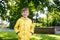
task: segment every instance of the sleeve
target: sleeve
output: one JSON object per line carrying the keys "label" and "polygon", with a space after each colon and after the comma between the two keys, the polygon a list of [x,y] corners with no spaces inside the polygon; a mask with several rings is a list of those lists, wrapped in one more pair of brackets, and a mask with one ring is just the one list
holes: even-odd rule
{"label": "sleeve", "polygon": [[19,31],[19,21],[18,19],[14,27],[15,32],[18,33]]}
{"label": "sleeve", "polygon": [[33,35],[34,31],[34,27],[32,21],[31,22],[30,31]]}

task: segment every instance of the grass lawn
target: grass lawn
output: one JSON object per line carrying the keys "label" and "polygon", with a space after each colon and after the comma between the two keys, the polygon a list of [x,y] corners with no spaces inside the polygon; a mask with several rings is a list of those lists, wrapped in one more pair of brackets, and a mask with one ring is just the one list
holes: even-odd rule
{"label": "grass lawn", "polygon": [[[34,34],[31,38],[31,40],[60,40],[60,34]],[[18,40],[18,36],[14,33],[16,32],[10,31],[0,31],[0,40]]]}

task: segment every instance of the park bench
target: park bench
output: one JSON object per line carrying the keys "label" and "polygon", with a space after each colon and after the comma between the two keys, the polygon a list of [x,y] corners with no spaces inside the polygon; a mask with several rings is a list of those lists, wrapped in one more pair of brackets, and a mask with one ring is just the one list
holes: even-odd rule
{"label": "park bench", "polygon": [[39,34],[55,34],[55,28],[53,27],[47,27],[45,28],[35,27],[34,33]]}

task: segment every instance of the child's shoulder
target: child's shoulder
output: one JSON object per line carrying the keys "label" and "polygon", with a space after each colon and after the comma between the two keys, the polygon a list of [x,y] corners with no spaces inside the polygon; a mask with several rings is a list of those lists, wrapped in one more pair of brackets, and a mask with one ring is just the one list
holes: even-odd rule
{"label": "child's shoulder", "polygon": [[31,23],[33,21],[29,18],[28,18]]}
{"label": "child's shoulder", "polygon": [[22,19],[20,18],[16,21],[20,21]]}

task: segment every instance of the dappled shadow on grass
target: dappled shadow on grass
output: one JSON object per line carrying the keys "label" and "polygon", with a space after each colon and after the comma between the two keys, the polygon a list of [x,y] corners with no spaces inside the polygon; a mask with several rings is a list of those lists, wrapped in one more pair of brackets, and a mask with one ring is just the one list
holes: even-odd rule
{"label": "dappled shadow on grass", "polygon": [[18,40],[17,35],[14,33],[16,32],[8,31],[9,32],[5,31],[1,31],[0,34],[0,40]]}
{"label": "dappled shadow on grass", "polygon": [[3,40],[1,36],[0,39],[1,40]]}
{"label": "dappled shadow on grass", "polygon": [[42,39],[40,40],[56,40],[55,37],[51,37],[47,35],[42,35],[44,34],[40,35]]}
{"label": "dappled shadow on grass", "polygon": [[[33,40],[60,40],[60,36],[55,34],[34,34],[32,38],[30,39]],[[52,35],[52,36],[51,37],[51,35]]]}
{"label": "dappled shadow on grass", "polygon": [[[60,33],[59,35],[51,34],[34,34],[31,38],[30,40],[60,40]],[[0,40],[18,40],[18,37],[15,33],[15,32],[10,31],[12,32],[1,31],[3,32],[0,32]],[[59,37],[59,38],[58,39],[58,37]]]}
{"label": "dappled shadow on grass", "polygon": [[19,40],[16,38],[14,39],[4,39],[7,40]]}

